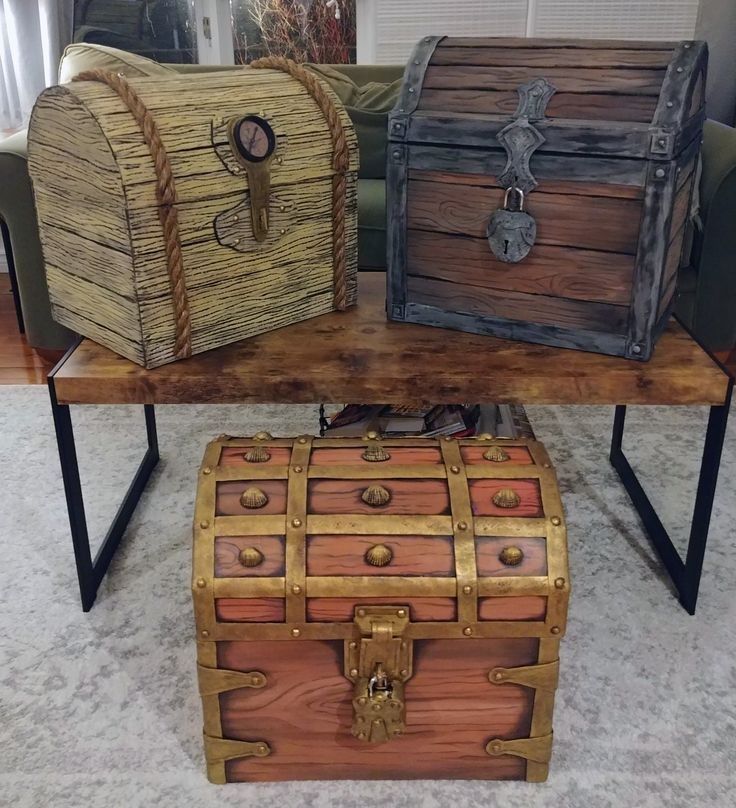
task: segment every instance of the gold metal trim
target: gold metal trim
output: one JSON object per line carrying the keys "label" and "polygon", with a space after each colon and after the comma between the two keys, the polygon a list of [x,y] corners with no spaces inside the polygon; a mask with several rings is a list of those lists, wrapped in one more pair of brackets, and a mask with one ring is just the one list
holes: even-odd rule
{"label": "gold metal trim", "polygon": [[[456,579],[456,593],[458,604],[458,621],[467,624],[477,622],[477,575],[474,518],[472,510],[465,466],[458,443],[453,440],[439,442],[446,471],[453,527],[454,548]],[[451,471],[451,467],[458,467],[456,474]]]}
{"label": "gold metal trim", "polygon": [[492,669],[488,674],[489,681],[493,684],[501,684],[510,683],[522,685],[531,688],[555,692],[558,685],[559,675],[559,659],[552,662],[512,668],[498,667]]}
{"label": "gold metal trim", "polygon": [[267,682],[265,674],[259,671],[244,672],[226,669],[212,668],[197,664],[199,691],[201,696],[211,696],[241,688],[254,688],[259,689],[265,686]]}
{"label": "gold metal trim", "polygon": [[294,441],[291,453],[289,471],[286,510],[285,549],[286,619],[288,623],[299,623],[305,621],[306,607],[304,594],[306,579],[306,536],[307,490],[308,480],[302,469],[308,466],[312,447],[312,438],[303,436]]}
{"label": "gold metal trim", "polygon": [[[213,474],[199,474],[196,499],[193,534],[193,562],[192,591],[195,622],[198,638],[210,638],[216,625],[215,606],[211,585],[214,575],[214,553],[215,521],[212,517],[215,512],[216,498],[216,481]],[[214,467],[220,459],[222,444],[216,440],[206,446],[201,469]],[[205,581],[205,586],[201,586],[200,579]]]}
{"label": "gold metal trim", "polygon": [[551,756],[553,735],[551,733],[543,736],[506,740],[495,738],[490,740],[485,747],[487,753],[491,756],[512,755],[543,764],[548,764]]}
{"label": "gold metal trim", "polygon": [[204,734],[204,746],[207,765],[208,779],[214,784],[226,784],[225,762],[232,760],[247,757],[264,757],[270,755],[271,751],[270,746],[264,741],[244,741],[219,738]]}
{"label": "gold metal trim", "polygon": [[242,577],[238,578],[215,578],[212,583],[212,597],[217,598],[240,598],[244,599],[266,597],[284,597],[286,589],[286,579],[282,577]]}

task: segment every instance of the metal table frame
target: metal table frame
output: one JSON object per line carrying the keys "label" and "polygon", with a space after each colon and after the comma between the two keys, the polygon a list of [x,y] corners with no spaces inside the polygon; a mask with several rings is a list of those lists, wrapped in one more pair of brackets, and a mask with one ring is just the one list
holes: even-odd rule
{"label": "metal table frame", "polygon": [[[626,405],[616,405],[613,427],[610,459],[630,497],[648,535],[679,595],[680,603],[691,615],[695,613],[712,510],[735,378],[710,354],[729,379],[723,404],[711,406],[695,500],[689,543],[685,561],[681,558],[622,448],[626,411]],[[154,404],[143,404],[148,447],[95,558],[91,554],[74,434],[69,404],[60,404],[56,397],[54,376],[77,347],[77,342],[50,373],[48,379],[52,411],[55,427],[83,610],[88,612],[93,606],[97,592],[149,479],[159,459]]]}

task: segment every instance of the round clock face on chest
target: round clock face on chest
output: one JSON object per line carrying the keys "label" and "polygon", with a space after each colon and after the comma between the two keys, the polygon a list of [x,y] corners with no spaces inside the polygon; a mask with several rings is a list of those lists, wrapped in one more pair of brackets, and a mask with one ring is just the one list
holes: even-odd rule
{"label": "round clock face on chest", "polygon": [[235,123],[232,131],[233,139],[241,155],[250,162],[262,162],[273,154],[276,144],[276,138],[272,128],[266,120],[257,115],[250,115],[244,117]]}

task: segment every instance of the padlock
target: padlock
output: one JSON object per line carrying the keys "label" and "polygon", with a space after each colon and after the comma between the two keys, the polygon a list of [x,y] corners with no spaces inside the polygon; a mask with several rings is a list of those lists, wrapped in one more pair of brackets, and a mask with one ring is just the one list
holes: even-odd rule
{"label": "padlock", "polygon": [[[525,196],[522,190],[515,186],[511,186],[505,192],[503,208],[495,211],[491,217],[487,230],[487,238],[491,249],[495,257],[499,260],[506,263],[517,263],[526,258],[535,242],[537,229],[535,219],[528,213],[524,211]],[[517,197],[518,206],[513,210],[510,206],[512,193]]]}
{"label": "padlock", "polygon": [[380,663],[378,663],[372,676],[359,678],[354,685],[353,704],[354,711],[352,730],[353,736],[360,740],[373,744],[383,743],[403,734],[405,730],[406,708],[403,683],[399,680],[391,679]]}

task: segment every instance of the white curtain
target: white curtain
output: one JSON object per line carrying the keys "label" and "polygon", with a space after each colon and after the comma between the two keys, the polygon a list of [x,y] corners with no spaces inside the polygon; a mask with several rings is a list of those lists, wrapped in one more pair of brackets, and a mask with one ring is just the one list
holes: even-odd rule
{"label": "white curtain", "polygon": [[19,128],[26,124],[36,97],[47,86],[56,83],[58,64],[63,48],[72,40],[73,0],[0,0],[0,130],[11,130]]}

